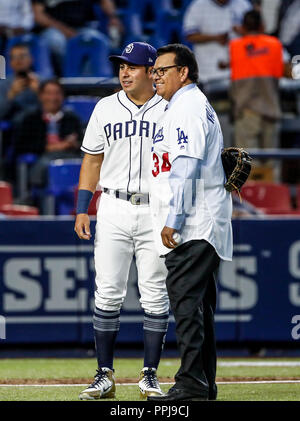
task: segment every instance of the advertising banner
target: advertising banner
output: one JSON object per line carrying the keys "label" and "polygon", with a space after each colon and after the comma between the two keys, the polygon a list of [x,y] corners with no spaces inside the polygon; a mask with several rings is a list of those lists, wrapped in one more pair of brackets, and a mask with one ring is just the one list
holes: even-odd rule
{"label": "advertising banner", "polygon": [[[74,231],[74,221],[70,218],[54,219],[42,219],[36,220],[0,220],[0,342],[13,343],[73,342],[84,343],[93,341],[92,316],[94,304],[94,274],[93,239],[87,242],[79,240]],[[300,338],[300,219],[242,219],[233,221],[234,239],[234,258],[232,262],[222,262],[220,266],[218,288],[219,292],[216,316],[217,341],[293,341]],[[143,335],[142,329],[143,317],[139,301],[136,267],[133,261],[128,282],[128,290],[121,314],[121,327],[118,342],[141,342]],[[175,341],[174,320],[172,316],[166,341]],[[92,221],[92,234],[95,230],[95,221]]]}

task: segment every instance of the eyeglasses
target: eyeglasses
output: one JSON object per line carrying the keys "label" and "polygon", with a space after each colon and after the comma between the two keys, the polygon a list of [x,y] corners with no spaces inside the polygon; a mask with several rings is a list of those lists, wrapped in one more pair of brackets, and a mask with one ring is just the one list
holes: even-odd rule
{"label": "eyeglasses", "polygon": [[10,55],[10,59],[13,60],[21,59],[26,58],[30,56],[29,53],[21,53],[19,54],[14,54]]}
{"label": "eyeglasses", "polygon": [[167,70],[171,68],[177,67],[178,68],[183,67],[181,66],[175,65],[172,65],[168,66],[162,67],[155,69],[153,68],[151,72],[152,76],[155,76],[155,74],[159,77],[165,76],[164,75],[166,71]]}

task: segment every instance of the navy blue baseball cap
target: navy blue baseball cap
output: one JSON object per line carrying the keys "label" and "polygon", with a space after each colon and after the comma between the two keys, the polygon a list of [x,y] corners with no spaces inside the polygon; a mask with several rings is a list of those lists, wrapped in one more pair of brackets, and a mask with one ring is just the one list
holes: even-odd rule
{"label": "navy blue baseball cap", "polygon": [[157,52],[155,48],[148,44],[143,42],[134,42],[127,45],[120,56],[116,55],[109,56],[110,61],[124,61],[133,64],[144,66],[153,66],[157,57]]}

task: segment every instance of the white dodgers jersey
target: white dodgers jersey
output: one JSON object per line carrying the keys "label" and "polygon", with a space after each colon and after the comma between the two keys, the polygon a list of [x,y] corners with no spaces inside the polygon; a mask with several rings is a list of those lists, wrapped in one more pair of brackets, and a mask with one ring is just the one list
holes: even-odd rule
{"label": "white dodgers jersey", "polygon": [[154,226],[157,247],[160,255],[164,255],[172,251],[163,245],[160,234],[166,223],[172,197],[172,193],[169,183],[169,177],[173,161],[180,156],[191,157],[199,160],[199,175],[194,187],[195,197],[187,197],[184,191],[184,212],[187,204],[191,204],[186,215],[185,223],[180,233],[182,242],[198,239],[203,239],[209,242],[213,246],[220,257],[225,260],[232,260],[232,229],[231,225],[232,207],[231,194],[224,189],[225,177],[221,159],[221,151],[223,147],[223,137],[217,116],[204,94],[195,85],[191,84],[176,93],[174,99],[170,101],[169,108],[158,122],[157,132],[153,140],[150,198],[150,203]]}
{"label": "white dodgers jersey", "polygon": [[149,192],[149,168],[151,156],[151,152],[152,140],[156,133],[157,129],[157,120],[164,112],[167,102],[155,93],[144,105],[139,107],[127,97],[124,90],[110,96],[102,98],[97,104],[92,114],[87,127],[81,148],[85,153],[92,154],[97,154],[104,153],[104,158],[101,169],[101,188],[107,188],[132,193],[140,192],[145,194]]}

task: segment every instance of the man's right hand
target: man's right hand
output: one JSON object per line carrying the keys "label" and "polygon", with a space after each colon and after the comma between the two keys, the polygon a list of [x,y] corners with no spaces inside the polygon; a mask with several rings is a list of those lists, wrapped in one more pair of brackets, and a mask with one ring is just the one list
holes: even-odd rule
{"label": "man's right hand", "polygon": [[89,240],[91,239],[90,226],[90,220],[88,214],[86,214],[80,213],[82,214],[77,214],[74,229],[80,239]]}
{"label": "man's right hand", "polygon": [[64,25],[62,24],[60,28],[61,31],[66,38],[69,39],[77,35],[77,31],[74,29],[66,25]]}
{"label": "man's right hand", "polygon": [[8,99],[12,99],[20,93],[25,90],[28,85],[28,81],[27,78],[21,77],[16,77],[16,78],[12,83],[7,95]]}
{"label": "man's right hand", "polygon": [[220,44],[224,46],[225,45],[228,43],[229,39],[228,33],[223,33],[225,34],[219,34],[215,36],[215,40]]}

